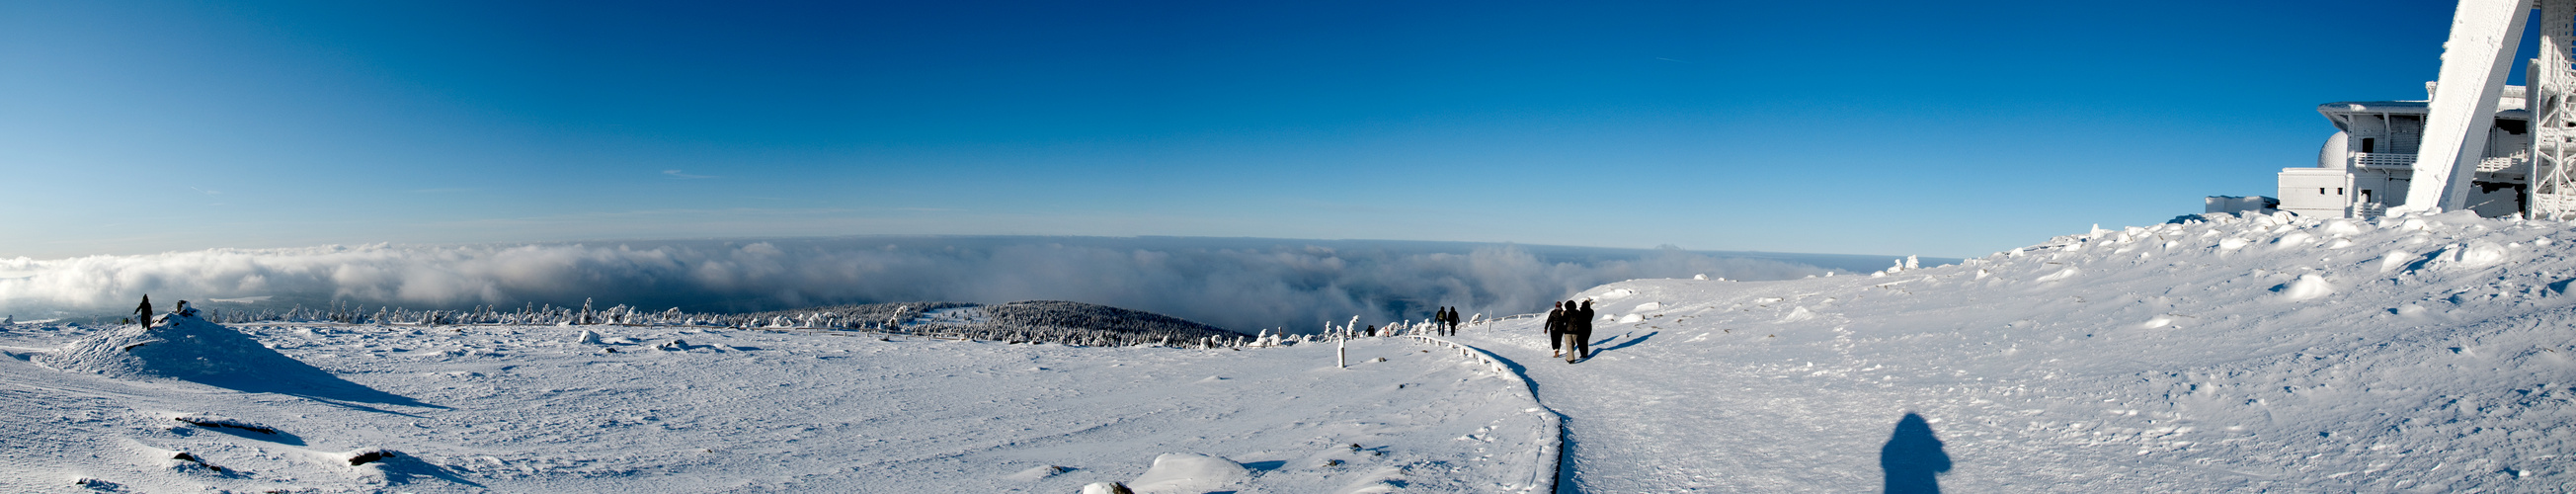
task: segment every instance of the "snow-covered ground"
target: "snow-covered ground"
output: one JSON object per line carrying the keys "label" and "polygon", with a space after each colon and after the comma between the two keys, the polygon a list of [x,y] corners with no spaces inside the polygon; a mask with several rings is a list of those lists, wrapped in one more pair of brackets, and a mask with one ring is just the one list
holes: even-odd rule
{"label": "snow-covered ground", "polygon": [[2576,484],[2576,430],[2575,298],[2564,293],[2576,279],[2576,232],[2565,223],[2488,220],[2457,214],[2375,221],[2255,219],[2128,229],[2068,237],[1967,263],[1887,274],[1765,282],[1637,280],[1588,289],[1581,295],[1601,299],[1593,360],[1575,364],[1551,361],[1535,320],[1512,321],[1465,330],[1457,340],[1491,349],[1527,368],[1542,401],[1567,416],[1567,487],[1584,492],[1919,492],[1935,484],[1952,492],[2563,491]]}
{"label": "snow-covered ground", "polygon": [[[1070,347],[913,339],[882,342],[876,335],[595,326],[244,326],[236,331],[191,320],[136,336],[127,328],[10,327],[4,336],[14,358],[0,365],[0,492],[75,492],[93,488],[144,492],[265,491],[735,492],[1072,492],[1095,480],[1164,485],[1160,492],[1243,490],[1247,492],[1511,492],[1553,471],[1527,453],[1555,439],[1518,377],[1481,368],[1452,350],[1403,339],[1353,341],[1349,369],[1336,368],[1331,344],[1231,350]],[[1145,479],[1146,470],[1165,454],[1204,459]],[[379,449],[397,454],[391,459],[351,467],[349,458]],[[583,330],[602,334],[601,344],[579,343]],[[202,362],[253,362],[253,366],[201,366]]]}
{"label": "snow-covered ground", "polygon": [[[1332,344],[1239,350],[1096,348],[922,340],[801,331],[712,331],[674,327],[244,326],[233,332],[294,360],[271,360],[211,327],[173,326],[156,342],[115,329],[19,324],[0,332],[0,413],[0,491],[79,491],[84,478],[149,492],[201,490],[1071,492],[1092,481],[1122,481],[1158,492],[1508,492],[1561,477],[1564,492],[1964,492],[2563,491],[2571,488],[2571,419],[2576,419],[2576,297],[2576,227],[2454,214],[2355,221],[2270,216],[2092,232],[1951,266],[1783,281],[1631,280],[1582,291],[1599,303],[1594,359],[1574,364],[1549,359],[1534,318],[1471,326],[1450,339],[1501,357],[1503,372],[1447,347],[1397,337],[1353,341],[1349,369],[1334,368]],[[1565,459],[1560,471],[1546,459],[1561,413]],[[354,468],[347,460],[372,451],[397,456]],[[247,374],[227,361],[267,362]]]}

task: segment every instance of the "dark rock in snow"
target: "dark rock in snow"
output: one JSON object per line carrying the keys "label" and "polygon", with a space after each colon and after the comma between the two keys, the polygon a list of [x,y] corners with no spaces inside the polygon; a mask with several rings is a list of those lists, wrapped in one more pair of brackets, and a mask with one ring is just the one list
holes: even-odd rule
{"label": "dark rock in snow", "polygon": [[396,452],[388,450],[378,449],[372,449],[368,450],[363,450],[351,456],[347,460],[351,466],[357,466],[399,456]]}

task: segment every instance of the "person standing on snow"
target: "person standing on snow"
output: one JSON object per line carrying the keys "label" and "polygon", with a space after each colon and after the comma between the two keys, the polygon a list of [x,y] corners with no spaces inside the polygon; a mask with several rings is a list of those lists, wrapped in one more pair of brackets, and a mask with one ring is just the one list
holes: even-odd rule
{"label": "person standing on snow", "polygon": [[137,320],[140,325],[148,328],[152,325],[153,308],[149,300],[148,293],[142,297],[141,303],[135,310],[137,316]]}
{"label": "person standing on snow", "polygon": [[1453,306],[1447,310],[1447,327],[1446,334],[1453,337],[1458,326],[1461,322],[1461,318],[1457,310]]}
{"label": "person standing on snow", "polygon": [[1552,352],[1551,357],[1558,357],[1563,355],[1561,346],[1566,323],[1567,312],[1564,301],[1553,304],[1543,324]]}
{"label": "person standing on snow", "polygon": [[[1569,353],[1567,357],[1569,364],[1579,359],[1588,359],[1589,355],[1588,342],[1592,334],[1592,326],[1595,313],[1588,300],[1583,300],[1579,309],[1568,310],[1566,332],[1571,341],[1567,343]],[[1573,306],[1574,302],[1569,300],[1568,305]]]}

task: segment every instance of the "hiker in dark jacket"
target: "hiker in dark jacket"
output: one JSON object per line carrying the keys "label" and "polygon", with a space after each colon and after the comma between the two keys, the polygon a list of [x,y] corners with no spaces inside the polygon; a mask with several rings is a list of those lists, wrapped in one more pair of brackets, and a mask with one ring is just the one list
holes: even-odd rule
{"label": "hiker in dark jacket", "polygon": [[1435,312],[1434,323],[1434,331],[1436,335],[1446,336],[1449,334],[1448,329],[1452,326],[1451,322],[1452,314],[1450,308],[1445,306]]}
{"label": "hiker in dark jacket", "polygon": [[1448,320],[1448,308],[1445,306],[1435,312],[1433,320],[1433,331],[1435,335],[1446,335],[1445,330]]}
{"label": "hiker in dark jacket", "polygon": [[1447,334],[1454,337],[1458,325],[1462,323],[1461,317],[1456,308],[1453,307],[1448,310],[1448,327]]}
{"label": "hiker in dark jacket", "polygon": [[[1589,300],[1583,300],[1578,309],[1570,310],[1567,319],[1568,325],[1567,332],[1574,337],[1573,348],[1567,349],[1574,354],[1575,358],[1588,359],[1589,355],[1588,342],[1592,335],[1594,313]],[[1569,306],[1574,304],[1569,300]]]}
{"label": "hiker in dark jacket", "polygon": [[142,302],[135,311],[140,325],[147,328],[151,326],[154,311],[147,294],[142,297]]}
{"label": "hiker in dark jacket", "polygon": [[1543,324],[1552,352],[1552,357],[1563,356],[1561,346],[1566,323],[1567,312],[1563,302],[1556,302],[1552,307]]}

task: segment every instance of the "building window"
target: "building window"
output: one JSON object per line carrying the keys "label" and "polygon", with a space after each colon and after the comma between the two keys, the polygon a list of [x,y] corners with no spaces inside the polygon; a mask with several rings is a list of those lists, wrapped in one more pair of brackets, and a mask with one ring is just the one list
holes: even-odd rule
{"label": "building window", "polygon": [[2360,152],[2367,153],[2375,152],[2375,138],[2363,138],[2361,141],[2361,148]]}
{"label": "building window", "polygon": [[2335,188],[2335,195],[2344,195],[2344,188]]}

